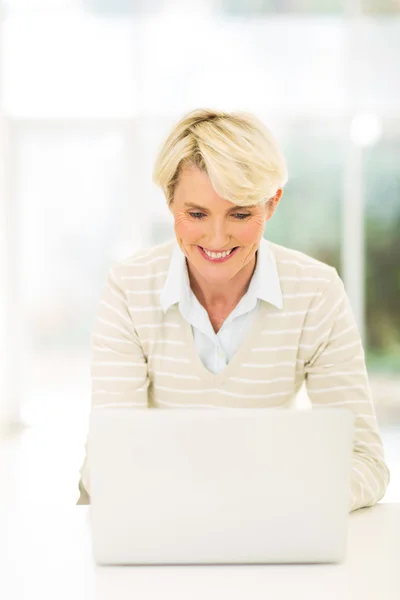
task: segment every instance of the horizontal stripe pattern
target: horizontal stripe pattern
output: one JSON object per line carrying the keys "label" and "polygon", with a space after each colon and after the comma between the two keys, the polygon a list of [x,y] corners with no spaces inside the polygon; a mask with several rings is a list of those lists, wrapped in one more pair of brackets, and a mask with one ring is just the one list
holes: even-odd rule
{"label": "horizontal stripe pattern", "polygon": [[[221,374],[215,375],[207,371],[197,355],[189,324],[184,321],[176,304],[171,307],[164,314],[158,302],[167,276],[173,241],[151,248],[145,249],[113,264],[108,273],[99,300],[92,330],[91,397],[92,406],[128,406],[134,408],[220,408],[255,407],[276,410],[288,408],[303,382],[312,405],[318,407],[336,407],[351,410],[356,416],[353,444],[352,478],[349,493],[349,510],[372,505],[382,498],[390,478],[386,464],[367,376],[364,353],[355,320],[342,282],[335,269],[300,252],[270,242],[276,262],[283,299],[282,309],[267,303],[244,343]],[[90,479],[86,458],[81,468],[81,483],[90,493]]]}

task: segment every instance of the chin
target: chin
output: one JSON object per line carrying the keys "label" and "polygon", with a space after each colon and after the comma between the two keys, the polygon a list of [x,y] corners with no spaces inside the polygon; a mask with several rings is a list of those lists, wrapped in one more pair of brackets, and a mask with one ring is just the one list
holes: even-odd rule
{"label": "chin", "polygon": [[212,266],[207,268],[203,265],[201,266],[197,263],[195,266],[200,274],[206,279],[210,282],[221,283],[231,280],[233,276],[237,273],[237,270],[229,268],[217,269]]}

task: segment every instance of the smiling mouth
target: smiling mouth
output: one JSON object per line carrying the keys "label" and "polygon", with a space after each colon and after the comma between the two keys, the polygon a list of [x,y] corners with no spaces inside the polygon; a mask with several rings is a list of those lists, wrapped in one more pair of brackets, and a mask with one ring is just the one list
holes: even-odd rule
{"label": "smiling mouth", "polygon": [[215,262],[223,262],[231,258],[237,251],[240,247],[234,247],[228,251],[218,252],[210,251],[200,246],[198,246],[199,249],[203,257],[204,257],[210,261]]}

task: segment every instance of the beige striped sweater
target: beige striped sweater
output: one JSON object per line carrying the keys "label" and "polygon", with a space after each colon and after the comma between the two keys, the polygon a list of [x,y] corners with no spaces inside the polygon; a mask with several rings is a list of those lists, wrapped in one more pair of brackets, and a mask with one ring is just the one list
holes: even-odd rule
{"label": "beige striped sweater", "polygon": [[[218,375],[208,371],[197,354],[191,326],[181,315],[178,304],[172,305],[164,315],[158,299],[166,279],[175,240],[144,250],[113,263],[108,273],[99,302],[92,333],[91,396],[92,406],[103,405],[161,408],[190,407],[229,407],[290,408],[304,380],[312,406],[346,407],[356,414],[349,510],[373,505],[384,496],[390,476],[386,463],[367,376],[363,347],[345,289],[336,269],[314,259],[303,253],[269,242],[276,261],[283,298],[282,309],[263,301],[246,339],[227,366]],[[78,504],[90,503],[90,478],[86,455],[80,471]]]}

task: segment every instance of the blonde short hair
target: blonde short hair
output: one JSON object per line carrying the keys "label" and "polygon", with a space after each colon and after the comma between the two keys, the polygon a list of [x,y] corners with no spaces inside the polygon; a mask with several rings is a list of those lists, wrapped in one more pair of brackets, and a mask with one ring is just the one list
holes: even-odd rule
{"label": "blonde short hair", "polygon": [[174,193],[181,172],[184,168],[194,166],[207,173],[217,194],[237,205],[248,206],[265,202],[276,194],[277,190],[286,184],[288,175],[285,160],[274,137],[267,127],[254,115],[244,112],[224,112],[206,109],[197,109],[187,114],[175,125],[162,146],[156,159],[153,174],[153,180],[164,192],[168,205],[173,201]]}

